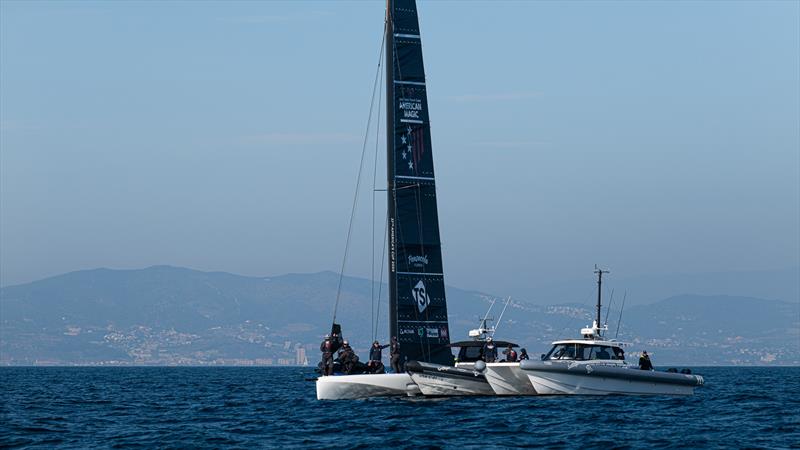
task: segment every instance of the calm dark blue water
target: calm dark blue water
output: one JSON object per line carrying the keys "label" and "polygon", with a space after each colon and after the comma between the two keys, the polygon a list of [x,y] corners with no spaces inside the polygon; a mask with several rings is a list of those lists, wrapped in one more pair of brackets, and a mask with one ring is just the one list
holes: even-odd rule
{"label": "calm dark blue water", "polygon": [[0,447],[247,447],[363,447],[550,447],[565,448],[592,447],[735,447],[800,448],[800,368],[703,368],[694,370],[706,377],[706,385],[691,397],[549,397],[417,399],[401,398],[330,402],[317,402],[309,368],[0,368]]}

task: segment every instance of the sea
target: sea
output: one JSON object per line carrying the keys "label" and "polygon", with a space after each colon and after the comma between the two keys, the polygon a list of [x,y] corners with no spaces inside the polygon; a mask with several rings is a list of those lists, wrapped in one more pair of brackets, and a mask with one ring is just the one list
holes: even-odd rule
{"label": "sea", "polygon": [[705,376],[705,384],[692,396],[622,396],[600,397],[578,396],[419,398],[380,398],[344,401],[316,401],[313,369],[307,368],[233,367],[0,367],[0,447],[7,448],[470,448],[800,448],[800,367],[694,367],[693,372]]}

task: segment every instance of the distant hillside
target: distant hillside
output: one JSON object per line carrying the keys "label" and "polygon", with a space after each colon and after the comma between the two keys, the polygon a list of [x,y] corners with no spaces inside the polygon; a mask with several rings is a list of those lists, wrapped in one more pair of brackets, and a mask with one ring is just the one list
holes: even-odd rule
{"label": "distant hillside", "polygon": [[[800,301],[800,267],[792,267],[781,270],[763,271],[719,272],[692,274],[662,273],[644,276],[628,277],[613,273],[603,285],[616,288],[618,295],[627,290],[629,294],[627,300],[629,305],[649,304],[670,297],[688,294],[709,296],[726,295],[796,302]],[[587,278],[552,284],[533,285],[524,295],[526,299],[539,304],[546,304],[583,301],[593,285],[594,280]]]}
{"label": "distant hillside", "polygon": [[[313,364],[318,357],[316,349],[322,335],[329,329],[339,276],[333,273],[293,274],[264,278],[163,266],[137,270],[100,269],[75,272],[31,283],[0,288],[0,364],[242,364],[295,363],[304,351]],[[692,364],[800,364],[800,311],[798,304],[744,297],[683,295],[651,304],[626,307],[618,338],[634,343],[631,351],[646,349],[652,353],[657,363]],[[579,328],[591,323],[592,301],[585,304],[539,305],[516,301],[504,315],[497,334],[526,346],[532,355],[545,351],[553,339],[576,336]],[[372,338],[371,303],[371,283],[364,279],[344,277],[338,320],[356,349],[365,350]],[[460,338],[482,318],[490,302],[490,295],[447,287],[452,336]],[[384,285],[377,338],[387,339],[386,289]],[[619,303],[617,299],[610,316],[612,334],[615,330]],[[502,307],[498,301],[492,315],[498,316]]]}

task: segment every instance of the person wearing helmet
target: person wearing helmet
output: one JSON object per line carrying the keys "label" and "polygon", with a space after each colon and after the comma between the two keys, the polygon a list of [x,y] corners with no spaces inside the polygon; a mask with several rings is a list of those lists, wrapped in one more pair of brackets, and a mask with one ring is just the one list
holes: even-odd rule
{"label": "person wearing helmet", "polygon": [[338,357],[339,361],[342,366],[344,373],[350,374],[357,363],[358,359],[353,350],[350,346],[348,341],[344,340],[342,346],[339,352]]}
{"label": "person wearing helmet", "polygon": [[326,334],[324,339],[320,346],[320,350],[322,354],[322,374],[325,376],[332,375],[333,371],[333,361],[334,345],[331,336],[328,334]]}
{"label": "person wearing helmet", "polygon": [[526,360],[530,359],[525,348],[522,348],[520,351],[519,357],[519,361]]}
{"label": "person wearing helmet", "polygon": [[496,361],[497,357],[497,350],[492,338],[488,337],[484,346],[483,351],[484,361],[488,363],[492,363]]}
{"label": "person wearing helmet", "polygon": [[383,367],[382,360],[382,350],[390,345],[380,345],[379,341],[375,340],[370,348],[368,365],[370,372],[375,373],[379,373]]}

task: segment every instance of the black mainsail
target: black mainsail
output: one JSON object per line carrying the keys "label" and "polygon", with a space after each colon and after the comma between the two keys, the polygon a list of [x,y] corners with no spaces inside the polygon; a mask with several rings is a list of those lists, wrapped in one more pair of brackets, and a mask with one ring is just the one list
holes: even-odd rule
{"label": "black mainsail", "polygon": [[415,0],[387,0],[386,72],[387,106],[388,224],[390,333],[401,341],[401,360],[417,360],[452,366],[453,358],[449,345],[449,332],[437,207],[436,192],[427,99],[420,33]]}

